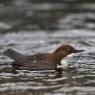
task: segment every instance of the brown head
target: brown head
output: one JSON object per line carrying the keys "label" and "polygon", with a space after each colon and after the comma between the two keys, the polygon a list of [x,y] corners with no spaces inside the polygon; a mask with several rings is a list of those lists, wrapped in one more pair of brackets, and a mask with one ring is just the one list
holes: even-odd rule
{"label": "brown head", "polygon": [[57,48],[54,52],[54,53],[63,52],[67,52],[67,54],[77,53],[82,52],[85,50],[80,50],[76,49],[70,45],[61,45],[61,46]]}
{"label": "brown head", "polygon": [[53,52],[55,64],[56,62],[57,64],[60,63],[61,60],[68,55],[74,53],[78,53],[83,51],[85,50],[78,50],[74,48],[70,45],[62,45],[59,47]]}

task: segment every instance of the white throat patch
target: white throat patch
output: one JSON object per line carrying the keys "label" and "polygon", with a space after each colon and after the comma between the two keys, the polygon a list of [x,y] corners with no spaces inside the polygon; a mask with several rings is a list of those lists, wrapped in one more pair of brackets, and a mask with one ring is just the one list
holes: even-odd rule
{"label": "white throat patch", "polygon": [[69,64],[68,63],[69,58],[73,56],[75,54],[71,54],[69,55],[65,58],[62,59],[60,63],[62,64],[60,65],[58,65],[57,68],[67,68]]}

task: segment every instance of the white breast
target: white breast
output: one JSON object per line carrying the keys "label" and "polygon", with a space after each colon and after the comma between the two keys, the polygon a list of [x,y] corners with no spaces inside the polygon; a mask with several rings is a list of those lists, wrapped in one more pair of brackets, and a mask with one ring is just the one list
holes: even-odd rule
{"label": "white breast", "polygon": [[62,59],[60,63],[62,64],[60,65],[58,65],[57,68],[67,68],[69,64],[68,62],[69,58],[73,56],[73,54],[68,55],[66,58],[64,58]]}

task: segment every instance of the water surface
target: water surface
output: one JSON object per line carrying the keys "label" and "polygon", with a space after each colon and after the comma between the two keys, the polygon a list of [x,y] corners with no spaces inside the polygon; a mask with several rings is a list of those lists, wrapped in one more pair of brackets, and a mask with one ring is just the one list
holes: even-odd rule
{"label": "water surface", "polygon": [[[0,10],[4,9],[2,10],[4,11],[0,11],[0,95],[95,95],[95,11],[95,7],[94,9],[95,3],[89,3],[85,2],[87,3],[72,3],[76,6],[68,6],[71,4],[65,4],[64,2],[64,8],[62,4],[58,4],[51,4],[47,3],[43,4],[35,4],[31,8],[31,6],[26,7],[21,6],[17,7],[11,6],[0,7]],[[60,44],[70,44],[76,48],[79,49],[83,49],[86,51],[76,54],[75,54],[71,57],[65,59],[69,65],[68,69],[64,69],[61,73],[59,73],[53,70],[49,71],[40,71],[20,70],[14,70],[10,65],[12,61],[11,59],[3,55],[2,52],[7,49],[10,48],[14,49],[21,53],[26,54],[33,54],[41,52],[51,52],[55,50]],[[60,5],[59,7],[55,7],[59,5]]]}
{"label": "water surface", "polygon": [[[21,32],[21,31],[17,33],[16,32],[3,34],[0,35],[0,60],[0,65],[1,63],[0,70],[0,91],[2,94],[7,93],[11,95],[11,94],[18,95],[24,94],[30,95],[31,93],[34,95],[47,95],[47,94],[51,95],[55,95],[59,94],[59,95],[63,94],[68,95],[94,95],[95,91],[95,63],[95,48],[94,50],[95,44],[95,33],[94,31],[80,30],[76,30],[77,29],[70,31],[71,30],[63,31],[47,32],[43,31],[29,32]],[[12,48],[24,54],[34,54],[40,52],[51,52],[56,49],[59,45],[64,44],[62,43],[70,44],[75,47],[79,49],[83,49],[86,51],[78,54],[75,54],[73,57],[69,58],[66,59],[70,66],[69,68],[65,70],[60,74],[54,71],[39,71],[19,70],[14,70],[11,66],[10,64],[12,60],[2,54],[2,52],[8,48]]]}

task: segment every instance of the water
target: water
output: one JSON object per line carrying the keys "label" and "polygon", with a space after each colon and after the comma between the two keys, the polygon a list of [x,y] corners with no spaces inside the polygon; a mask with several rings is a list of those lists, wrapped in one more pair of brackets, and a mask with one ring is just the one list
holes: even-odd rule
{"label": "water", "polygon": [[[1,54],[0,59],[0,63],[4,65],[1,65],[0,68],[0,91],[2,94],[3,95],[5,93],[11,94],[18,95],[28,93],[26,94],[30,95],[31,92],[34,95],[47,95],[47,94],[51,95],[55,95],[59,94],[59,95],[63,94],[68,95],[94,95],[95,91],[95,48],[94,50],[95,44],[95,36],[94,38],[95,32],[93,31],[81,30],[71,30],[73,31],[67,30],[69,31],[56,31],[51,33],[51,32],[40,31],[32,32],[21,32],[21,31],[17,33],[16,32],[3,34],[0,35],[0,47]],[[76,54],[72,57],[68,59],[66,59],[70,65],[69,69],[65,70],[60,74],[54,71],[39,71],[19,70],[13,70],[10,64],[12,60],[11,60],[3,55],[2,56],[2,52],[8,48],[12,48],[22,53],[27,54],[32,54],[40,52],[52,52],[57,47],[61,44],[65,43],[70,44],[77,48],[83,49],[86,51],[78,54]]]}
{"label": "water", "polygon": [[[32,10],[33,14],[32,13],[29,9],[25,8],[23,12],[23,9],[23,8],[20,10],[21,14],[19,15],[13,16],[15,15],[8,15],[6,18],[6,14],[14,13],[13,12],[13,11],[6,13],[7,11],[6,9],[11,7],[4,7],[6,11],[1,12],[0,18],[2,18],[0,22],[0,75],[0,95],[95,95],[95,26],[94,19],[95,21],[94,15],[95,17],[94,8],[92,7],[92,3],[88,4],[89,3],[83,3],[81,7],[78,6],[77,9],[73,8],[71,12],[66,7],[65,8],[64,13],[62,9],[59,13],[59,10],[57,11],[52,13],[47,7],[44,13],[42,9],[39,9],[42,11],[38,11],[36,7]],[[76,54],[75,53],[72,57],[64,59],[69,63],[69,68],[65,69],[59,73],[53,70],[49,71],[40,71],[20,70],[14,70],[10,65],[12,61],[11,59],[3,55],[2,52],[8,48],[12,48],[23,54],[33,54],[41,52],[51,52],[56,49],[59,45],[64,44],[64,43],[69,44],[70,44],[76,48],[80,49],[84,49],[86,51]],[[56,16],[53,21],[48,21],[51,20],[52,16],[55,13],[56,15]],[[13,7],[13,10],[17,10],[16,13],[19,11],[17,9]],[[19,17],[23,13],[25,17]],[[33,17],[32,21],[30,21],[31,16],[34,16]],[[61,9],[61,6],[57,8]],[[50,9],[53,10],[53,7]],[[27,10],[29,10],[28,12],[27,14]],[[57,13],[59,14],[58,16]],[[41,16],[38,15],[40,14]],[[33,20],[36,19],[38,20]],[[32,24],[30,23],[33,22]],[[68,10],[68,14],[67,11]]]}

